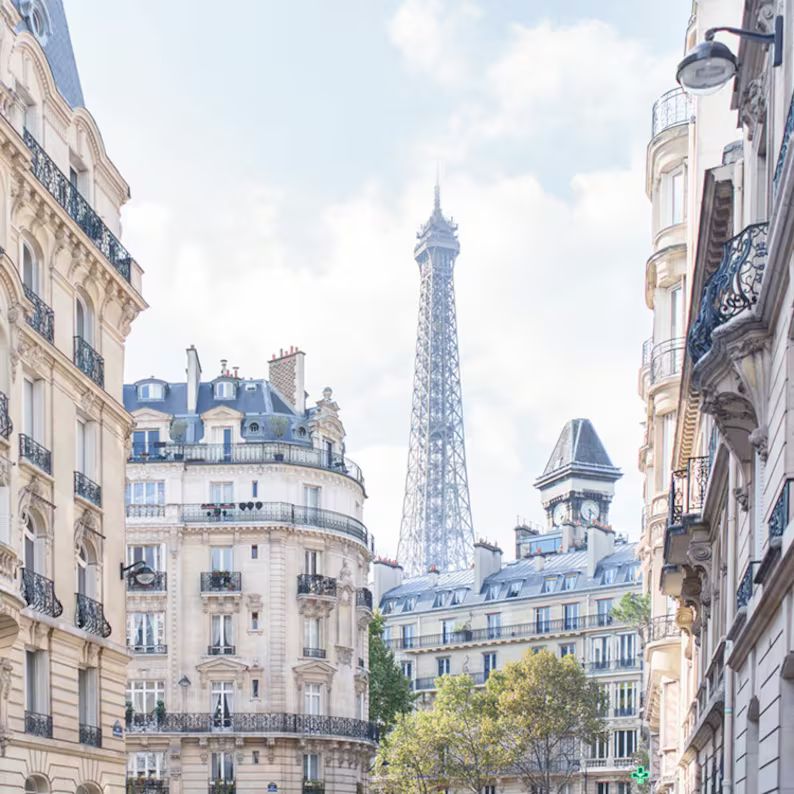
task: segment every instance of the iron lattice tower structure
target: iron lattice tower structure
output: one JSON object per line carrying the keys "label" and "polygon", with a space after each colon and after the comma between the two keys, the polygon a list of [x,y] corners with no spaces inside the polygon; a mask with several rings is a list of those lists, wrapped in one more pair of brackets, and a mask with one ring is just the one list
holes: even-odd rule
{"label": "iron lattice tower structure", "polygon": [[398,551],[398,557],[409,575],[421,575],[434,565],[441,571],[465,568],[471,564],[474,540],[467,476],[455,299],[453,278],[455,261],[460,249],[455,225],[441,213],[439,185],[436,185],[433,214],[420,230],[414,255],[419,267],[421,283],[407,475]]}

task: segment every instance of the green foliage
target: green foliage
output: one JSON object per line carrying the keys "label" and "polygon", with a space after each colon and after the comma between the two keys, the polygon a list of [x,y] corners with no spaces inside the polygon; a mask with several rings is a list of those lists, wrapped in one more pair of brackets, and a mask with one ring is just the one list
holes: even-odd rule
{"label": "green foliage", "polygon": [[396,662],[393,653],[383,640],[384,622],[383,616],[377,610],[369,627],[369,719],[379,725],[382,735],[394,724],[398,715],[412,710],[414,698],[410,682],[403,674]]}
{"label": "green foliage", "polygon": [[644,628],[649,621],[651,611],[650,594],[626,593],[616,605],[611,608],[611,615],[615,621],[639,628]]}

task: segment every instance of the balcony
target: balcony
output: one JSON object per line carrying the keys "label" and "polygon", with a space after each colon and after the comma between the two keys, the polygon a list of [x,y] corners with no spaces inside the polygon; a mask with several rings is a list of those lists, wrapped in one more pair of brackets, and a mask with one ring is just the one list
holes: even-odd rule
{"label": "balcony", "polygon": [[236,647],[233,645],[209,645],[207,653],[212,656],[227,655],[236,655]]}
{"label": "balcony", "polygon": [[371,591],[367,588],[359,588],[356,593],[356,604],[357,608],[361,608],[371,612],[373,608],[373,599]]}
{"label": "balcony", "polygon": [[773,176],[772,184],[773,198],[776,198],[788,156],[788,152],[791,144],[792,133],[794,133],[794,98],[793,96],[789,104],[787,116],[777,160]]}
{"label": "balcony", "polygon": [[603,660],[583,663],[587,674],[597,675],[613,672],[631,672],[640,669],[641,660],[638,656],[633,658],[621,658],[613,660]]}
{"label": "balcony", "polygon": [[52,469],[51,452],[29,436],[24,434],[19,434],[19,453],[20,457],[35,466],[48,475],[52,475]]}
{"label": "balcony", "polygon": [[25,711],[25,733],[45,738],[52,738],[53,732],[53,727],[52,716],[47,714],[42,714],[29,711]]}
{"label": "balcony", "polygon": [[163,504],[127,504],[125,508],[125,514],[127,518],[140,518],[144,519],[161,518],[166,518],[166,506]]}
{"label": "balcony", "polygon": [[132,257],[70,181],[60,170],[28,130],[24,129],[23,138],[32,153],[31,168],[32,173],[70,217],[75,222],[114,269],[129,283],[130,279]]}
{"label": "balcony", "polygon": [[74,363],[77,367],[82,372],[101,388],[104,388],[104,358],[89,344],[81,336],[74,336]]}
{"label": "balcony", "polygon": [[324,782],[313,780],[303,780],[302,794],[325,794],[325,787]]}
{"label": "balcony", "polygon": [[148,714],[133,714],[127,717],[127,734],[155,733],[172,734],[207,734],[220,731],[246,734],[269,735],[329,736],[375,742],[379,739],[377,724],[357,719],[317,715],[249,712],[231,714],[220,723],[212,713],[188,713],[168,712],[160,719]]}
{"label": "balcony", "polygon": [[169,794],[169,785],[167,780],[152,778],[138,777],[140,778],[128,778],[126,782],[126,794]]}
{"label": "balcony", "polygon": [[212,571],[210,572],[202,572],[200,576],[200,583],[201,593],[241,593],[241,572],[225,571]]}
{"label": "balcony", "polygon": [[337,583],[335,578],[325,576],[318,574],[300,574],[297,578],[297,596],[315,596],[323,598],[335,598],[337,594]]}
{"label": "balcony", "polygon": [[217,781],[210,781],[208,785],[208,794],[236,794],[236,783],[233,781],[219,780]]}
{"label": "balcony", "polygon": [[637,711],[636,707],[632,706],[625,706],[613,709],[613,717],[618,718],[633,717],[637,715]]}
{"label": "balcony", "polygon": [[325,649],[319,648],[307,647],[303,647],[303,656],[308,658],[325,659],[327,654]]}
{"label": "balcony", "polygon": [[101,747],[102,743],[102,732],[99,727],[80,723],[79,728],[79,743],[85,745],[96,747]]}
{"label": "balcony", "polygon": [[27,568],[22,568],[22,585],[21,589],[23,597],[28,606],[41,613],[54,617],[58,617],[63,613],[63,608],[55,593],[53,581]]}
{"label": "balcony", "polygon": [[34,310],[32,315],[27,317],[27,321],[30,326],[49,343],[54,343],[54,312],[31,288],[23,284],[23,290],[26,298],[33,304]]}
{"label": "balcony", "polygon": [[650,383],[655,384],[665,379],[680,374],[683,363],[686,339],[681,337],[667,340],[655,345],[650,353]]}
{"label": "balcony", "polygon": [[179,444],[159,442],[150,450],[133,450],[130,462],[136,463],[159,462],[177,462],[190,465],[283,463],[327,470],[346,475],[363,486],[364,480],[360,467],[349,458],[312,447],[295,443],[250,441],[238,443],[201,443]]}
{"label": "balcony", "polygon": [[8,397],[2,392],[0,392],[0,435],[4,438],[8,439],[13,429],[13,424],[9,414]]}
{"label": "balcony", "polygon": [[156,644],[128,644],[128,650],[131,654],[140,655],[167,655],[168,651],[168,647],[167,644],[158,643]]}
{"label": "balcony", "polygon": [[104,617],[103,604],[80,593],[76,594],[76,607],[75,622],[77,627],[93,634],[106,638],[110,636],[112,630],[110,625]]}
{"label": "balcony", "polygon": [[664,546],[664,559],[667,564],[680,564],[687,562],[686,555],[688,544],[688,529],[702,521],[702,515],[710,471],[711,460],[708,456],[688,458],[686,468],[672,471],[668,502],[668,515]]}
{"label": "balcony", "polygon": [[96,506],[101,508],[102,504],[102,490],[100,486],[81,472],[74,471],[74,491],[75,495],[90,502]]}
{"label": "balcony", "polygon": [[662,616],[653,619],[648,623],[644,630],[646,644],[672,639],[676,641],[680,639],[681,631],[673,616]]}
{"label": "balcony", "polygon": [[250,501],[237,503],[219,503],[185,504],[180,506],[181,521],[190,524],[278,524],[290,526],[308,526],[337,532],[353,538],[362,543],[370,550],[374,550],[374,542],[363,524],[355,518],[333,511],[279,502]]}
{"label": "balcony", "polygon": [[652,138],[672,127],[684,124],[688,124],[693,113],[691,101],[682,88],[674,88],[664,93],[654,104],[652,110]]}
{"label": "balcony", "polygon": [[716,270],[706,281],[700,301],[697,316],[688,333],[687,349],[695,366],[712,350],[713,336],[716,329],[755,305],[758,299],[767,259],[767,249],[766,244],[768,223],[759,223],[748,226],[739,234],[724,243],[722,260]]}
{"label": "balcony", "polygon": [[164,592],[167,588],[167,573],[164,571],[154,572],[154,578],[151,584],[143,584],[136,580],[135,576],[130,576],[126,577],[127,589],[128,592]]}

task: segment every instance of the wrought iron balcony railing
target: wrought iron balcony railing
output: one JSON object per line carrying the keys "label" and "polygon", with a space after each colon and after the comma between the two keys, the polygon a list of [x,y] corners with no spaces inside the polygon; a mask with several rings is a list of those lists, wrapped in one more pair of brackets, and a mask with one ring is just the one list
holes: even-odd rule
{"label": "wrought iron balcony railing", "polygon": [[76,626],[90,633],[106,638],[110,636],[112,629],[105,617],[102,603],[79,593],[76,596],[76,609],[75,620]]}
{"label": "wrought iron balcony railing", "polygon": [[200,578],[200,587],[202,593],[210,593],[215,592],[220,593],[237,592],[241,592],[241,572],[233,571],[212,571],[208,572],[202,572]]}
{"label": "wrought iron balcony railing", "polygon": [[270,441],[259,442],[250,441],[237,443],[198,443],[178,444],[158,441],[148,449],[134,447],[129,461],[137,463],[156,462],[177,462],[187,464],[236,464],[281,463],[318,468],[345,474],[363,485],[364,479],[360,467],[347,457],[302,444]]}
{"label": "wrought iron balcony railing", "polygon": [[63,608],[55,593],[53,581],[27,568],[22,568],[22,593],[26,603],[35,610],[53,617],[58,617],[63,613]]}
{"label": "wrought iron balcony railing", "polygon": [[359,588],[356,593],[356,606],[372,611],[373,607],[373,601],[372,592],[367,588]]}
{"label": "wrought iron balcony railing", "polygon": [[321,648],[305,647],[303,649],[303,656],[306,657],[311,658],[326,659],[326,650]]}
{"label": "wrought iron balcony railing", "polygon": [[126,794],[169,794],[169,784],[167,780],[143,777],[137,778],[128,778],[126,782]]}
{"label": "wrought iron balcony railing", "polygon": [[621,658],[610,660],[605,660],[593,661],[584,663],[584,667],[588,673],[597,674],[607,672],[612,672],[624,670],[630,671],[639,669],[641,664],[641,659],[638,657],[629,657],[627,658]]}
{"label": "wrought iron balcony railing", "polygon": [[75,470],[74,475],[74,493],[78,496],[86,500],[99,507],[102,507],[102,490],[100,486],[84,474]]}
{"label": "wrought iron balcony railing", "polygon": [[13,429],[13,423],[10,417],[9,413],[8,396],[0,391],[0,436],[8,439]]}
{"label": "wrought iron balcony railing", "polygon": [[153,714],[137,714],[127,715],[127,733],[179,733],[200,734],[220,731],[237,733],[310,735],[331,736],[378,742],[379,736],[377,724],[366,721],[350,718],[315,715],[280,713],[264,713],[254,712],[232,714],[220,721],[212,713],[187,713],[169,712],[158,718]]}
{"label": "wrought iron balcony railing", "polygon": [[24,141],[32,153],[31,169],[33,174],[81,229],[105,258],[126,281],[130,281],[132,257],[71,182],[60,170],[29,131],[25,129],[23,135]]}
{"label": "wrought iron balcony railing", "polygon": [[794,134],[794,95],[790,102],[778,156],[772,182],[773,194],[773,198],[776,198],[782,176],[783,170],[787,159],[793,132]]}
{"label": "wrought iron balcony railing", "polygon": [[688,459],[686,468],[678,470],[672,472],[669,498],[668,527],[682,527],[686,517],[700,514],[702,512],[710,470],[710,461],[708,456],[701,456]]}
{"label": "wrought iron balcony railing", "polygon": [[130,643],[128,641],[128,649],[130,653],[138,655],[166,655],[168,652],[168,648],[167,644],[157,643],[158,644]]}
{"label": "wrought iron balcony railing", "polygon": [[76,366],[94,382],[103,389],[104,387],[104,358],[87,342],[81,336],[74,336],[74,362]]}
{"label": "wrought iron balcony railing", "polygon": [[737,611],[748,606],[753,593],[754,577],[754,567],[760,563],[754,560],[749,562],[740,582],[737,589],[736,598],[736,607]]}
{"label": "wrought iron balcony railing", "polygon": [[23,284],[23,290],[26,297],[33,304],[34,308],[33,314],[27,318],[28,324],[50,343],[54,343],[54,312],[31,288]]}
{"label": "wrought iron balcony railing", "polygon": [[654,104],[652,110],[652,138],[671,127],[689,123],[692,113],[691,100],[681,87],[666,91]]}
{"label": "wrought iron balcony railing", "polygon": [[789,489],[791,481],[787,480],[784,484],[772,510],[768,525],[769,539],[781,539],[789,522],[790,508]]}
{"label": "wrought iron balcony railing", "polygon": [[181,505],[181,520],[186,523],[274,523],[292,526],[309,526],[338,532],[354,538],[365,545],[370,549],[374,549],[374,542],[363,524],[355,518],[333,511],[279,502],[250,501],[238,503],[219,503],[185,504]]}
{"label": "wrought iron balcony railing", "polygon": [[650,382],[653,384],[680,373],[683,363],[686,341],[684,337],[666,340],[655,345],[651,351],[650,370]]}
{"label": "wrought iron balcony railing", "polygon": [[652,619],[644,630],[646,642],[654,642],[669,639],[680,638],[681,630],[677,624],[673,616],[662,616]]}
{"label": "wrought iron balcony railing", "polygon": [[303,780],[302,793],[305,794],[325,794],[325,787],[324,782],[313,780]]}
{"label": "wrought iron balcony railing", "polygon": [[712,335],[718,327],[756,304],[759,295],[767,258],[767,240],[768,223],[759,223],[748,226],[739,234],[724,243],[722,260],[716,271],[708,278],[702,293],[697,316],[689,331],[687,344],[689,355],[695,364],[709,352],[712,346]]}
{"label": "wrought iron balcony railing", "polygon": [[236,794],[236,784],[234,781],[220,780],[210,781],[208,785],[208,794]]}
{"label": "wrought iron balcony railing", "polygon": [[53,732],[53,727],[52,716],[47,714],[42,714],[29,711],[25,711],[25,733],[46,738],[52,738]]}
{"label": "wrought iron balcony railing", "polygon": [[164,592],[167,588],[167,573],[164,571],[155,571],[154,578],[151,584],[143,584],[137,581],[135,577],[131,576],[126,577],[127,587],[127,591],[144,592]]}
{"label": "wrought iron balcony railing", "polygon": [[165,517],[166,513],[166,506],[163,504],[127,504],[125,508],[125,513],[128,518],[158,518]]}
{"label": "wrought iron balcony railing", "polygon": [[236,647],[233,645],[209,645],[208,648],[208,655],[236,655]]}
{"label": "wrought iron balcony railing", "polygon": [[642,346],[641,366],[643,369],[650,366],[651,358],[651,354],[653,346],[653,338],[650,338],[643,341]]}
{"label": "wrought iron balcony railing", "polygon": [[336,597],[337,593],[337,583],[335,578],[325,576],[318,574],[299,574],[297,584],[297,595],[309,595],[325,597]]}
{"label": "wrought iron balcony railing", "polygon": [[51,452],[29,436],[24,434],[19,434],[19,452],[20,456],[47,474],[51,476],[52,470]]}
{"label": "wrought iron balcony railing", "polygon": [[101,728],[92,725],[82,724],[79,725],[79,743],[85,745],[96,747],[101,747],[102,743],[102,733]]}

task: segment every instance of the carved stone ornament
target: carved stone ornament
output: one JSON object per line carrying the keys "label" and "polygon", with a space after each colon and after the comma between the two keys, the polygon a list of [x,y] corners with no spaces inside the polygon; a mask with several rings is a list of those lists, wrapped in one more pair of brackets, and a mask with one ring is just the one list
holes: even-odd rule
{"label": "carved stone ornament", "polygon": [[752,140],[759,126],[763,126],[766,120],[767,104],[767,73],[765,69],[759,75],[748,83],[743,92],[742,100],[740,104],[740,116],[742,124],[746,126],[748,138]]}
{"label": "carved stone ornament", "polygon": [[736,487],[733,492],[735,499],[740,506],[743,512],[747,512],[749,508],[749,495],[747,487]]}
{"label": "carved stone ornament", "polygon": [[348,647],[342,646],[336,646],[336,656],[340,663],[346,666],[351,666],[352,662],[353,653],[353,649]]}
{"label": "carved stone ornament", "polygon": [[756,19],[757,30],[762,33],[769,34],[774,32],[774,17],[778,12],[776,8],[777,3],[776,0],[762,0],[759,2]]}
{"label": "carved stone ornament", "polygon": [[768,431],[767,427],[764,423],[749,434],[749,441],[758,452],[759,456],[763,462],[766,462],[768,457]]}
{"label": "carved stone ornament", "polygon": [[0,486],[10,486],[11,463],[9,459],[3,456],[0,456]]}

